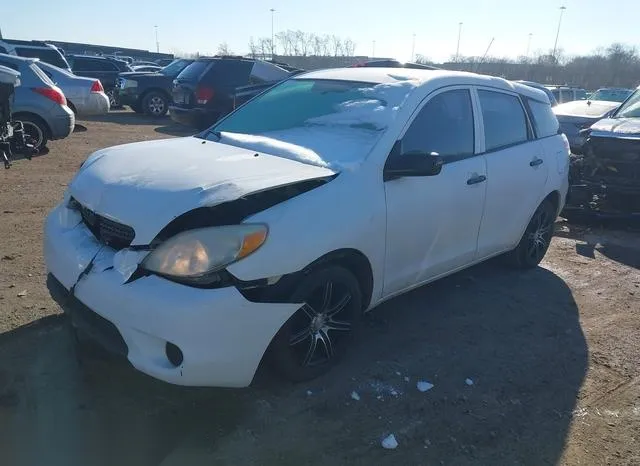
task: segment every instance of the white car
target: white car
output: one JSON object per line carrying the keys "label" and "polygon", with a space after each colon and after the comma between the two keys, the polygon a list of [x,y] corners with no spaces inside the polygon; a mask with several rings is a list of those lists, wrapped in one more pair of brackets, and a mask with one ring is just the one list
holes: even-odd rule
{"label": "white car", "polygon": [[193,137],[135,143],[100,150],[89,157],[71,183],[62,201],[46,218],[45,253],[50,289],[77,327],[126,357],[134,367],[158,379],[181,385],[241,387],[250,384],[265,354],[279,372],[294,380],[310,379],[328,370],[344,353],[362,313],[397,295],[505,252],[517,267],[534,267],[542,260],[552,236],[554,222],[566,199],[569,150],[544,92],[497,78],[459,72],[374,68],[353,68],[311,72],[288,79],[245,104],[203,133]]}
{"label": "white car", "polygon": [[109,97],[107,96],[101,83],[98,79],[77,76],[68,71],[45,62],[38,61],[37,65],[57,86],[61,88],[67,100],[69,107],[79,116],[99,115],[108,113],[110,109]]}

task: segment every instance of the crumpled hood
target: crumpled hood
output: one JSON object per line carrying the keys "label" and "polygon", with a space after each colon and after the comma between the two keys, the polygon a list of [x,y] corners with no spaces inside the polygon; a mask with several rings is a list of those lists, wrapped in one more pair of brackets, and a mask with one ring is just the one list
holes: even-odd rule
{"label": "crumpled hood", "polygon": [[86,207],[104,216],[133,227],[136,233],[132,245],[148,245],[159,231],[176,217],[195,208],[214,205],[233,200],[254,192],[316,178],[330,176],[337,173],[331,169],[307,164],[263,153],[191,137],[128,144],[100,150],[90,156],[69,186],[69,194]]}
{"label": "crumpled hood", "polygon": [[597,122],[591,127],[591,135],[598,137],[605,137],[629,139],[640,139],[640,118],[613,118],[609,119],[604,119]]}

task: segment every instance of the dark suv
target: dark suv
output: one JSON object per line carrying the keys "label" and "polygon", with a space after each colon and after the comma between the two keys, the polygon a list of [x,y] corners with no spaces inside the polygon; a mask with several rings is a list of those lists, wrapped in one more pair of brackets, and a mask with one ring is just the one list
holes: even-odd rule
{"label": "dark suv", "polygon": [[184,69],[194,61],[190,59],[176,59],[158,72],[128,72],[120,73],[116,89],[116,99],[123,105],[127,105],[138,113],[145,113],[152,116],[162,116],[167,113],[171,100],[173,81]]}
{"label": "dark suv", "polygon": [[278,82],[289,77],[292,73],[276,65],[264,61],[238,57],[211,57],[198,59],[188,66],[179,74],[174,82],[173,93],[173,104],[170,108],[171,118],[178,123],[201,129],[206,128],[241,104]]}
{"label": "dark suv", "polygon": [[109,58],[95,56],[77,55],[71,55],[67,57],[72,69],[73,73],[79,76],[94,78],[100,80],[105,90],[105,93],[109,96],[111,107],[117,107],[120,105],[116,98],[114,91],[119,73],[123,72],[132,71],[130,67],[126,62]]}

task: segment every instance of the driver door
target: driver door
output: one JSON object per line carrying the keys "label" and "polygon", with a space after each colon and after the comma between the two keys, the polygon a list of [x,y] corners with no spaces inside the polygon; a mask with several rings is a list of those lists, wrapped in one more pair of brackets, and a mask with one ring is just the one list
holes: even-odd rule
{"label": "driver door", "polygon": [[476,155],[477,138],[481,133],[474,115],[479,115],[469,87],[448,87],[427,97],[400,138],[400,148],[397,157],[415,150],[427,154],[437,152],[443,159],[443,167],[439,174],[432,176],[406,176],[385,181],[387,217],[385,274],[383,292],[385,296],[393,295],[461,268],[473,262],[476,258],[478,233],[483,213],[487,176],[485,159],[483,155]]}

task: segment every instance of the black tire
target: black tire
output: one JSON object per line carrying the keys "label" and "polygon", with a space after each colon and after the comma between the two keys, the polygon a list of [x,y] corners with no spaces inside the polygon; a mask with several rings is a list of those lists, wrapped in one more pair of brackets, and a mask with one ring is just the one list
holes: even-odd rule
{"label": "black tire", "polygon": [[282,327],[273,339],[269,349],[269,358],[276,371],[294,383],[313,379],[325,373],[338,363],[345,353],[362,317],[362,296],[358,281],[352,273],[339,266],[329,266],[312,272],[302,280],[291,296],[290,301],[305,303]]}
{"label": "black tire", "polygon": [[169,101],[166,95],[160,92],[152,91],[147,93],[142,100],[142,109],[144,113],[150,116],[157,117],[161,117],[167,114],[169,105]]}
{"label": "black tire", "polygon": [[21,115],[19,114],[14,117],[16,121],[20,121],[23,123],[25,134],[31,137],[35,149],[40,150],[45,148],[49,139],[49,129],[46,123],[39,117],[35,115]]}
{"label": "black tire", "polygon": [[110,106],[111,109],[116,109],[120,108],[120,104],[117,98],[117,96],[115,92],[115,89],[111,89],[107,91],[106,90],[106,94],[109,98]]}
{"label": "black tire", "polygon": [[545,200],[540,205],[533,215],[517,247],[506,255],[509,263],[517,268],[526,269],[536,267],[543,259],[549,247],[554,231],[554,226],[557,212],[555,207],[551,201]]}

